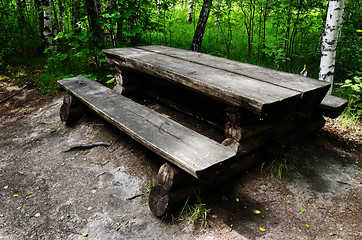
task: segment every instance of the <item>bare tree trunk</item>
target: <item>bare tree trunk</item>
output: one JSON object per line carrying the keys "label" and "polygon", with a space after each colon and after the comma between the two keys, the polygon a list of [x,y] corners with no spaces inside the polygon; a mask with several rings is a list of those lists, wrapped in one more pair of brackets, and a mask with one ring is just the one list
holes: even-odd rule
{"label": "bare tree trunk", "polygon": [[58,0],[59,8],[59,16],[60,20],[59,18],[60,30],[63,32],[65,32],[65,28],[64,15],[64,5],[63,0]]}
{"label": "bare tree trunk", "polygon": [[101,44],[102,46],[104,43],[104,37],[103,28],[99,21],[100,21],[100,5],[99,5],[97,0],[86,0],[86,5],[88,14],[88,18],[91,30],[93,31],[93,37],[95,41],[96,42]]}
{"label": "bare tree trunk", "polygon": [[201,10],[200,15],[196,29],[191,47],[192,52],[193,51],[200,52],[201,48],[202,41],[208,18],[211,8],[212,4],[212,0],[204,0],[203,5]]}
{"label": "bare tree trunk", "polygon": [[194,3],[193,0],[190,0],[189,5],[189,9],[187,21],[190,22],[192,22],[193,18],[194,7]]}
{"label": "bare tree trunk", "polygon": [[221,25],[220,24],[220,10],[221,12],[220,8],[220,4],[219,0],[216,1],[215,12],[216,10],[215,17],[215,26]]}
{"label": "bare tree trunk", "polygon": [[322,39],[321,58],[320,65],[319,80],[324,81],[330,82],[332,85],[328,92],[330,95],[333,87],[333,80],[335,65],[335,61],[336,51],[339,34],[339,30],[341,25],[344,2],[344,0],[330,0],[329,2],[326,20],[325,28]]}
{"label": "bare tree trunk", "polygon": [[162,4],[162,0],[157,0],[157,18],[160,18],[161,14],[160,9]]}
{"label": "bare tree trunk", "polygon": [[53,38],[55,38],[56,34],[57,34],[54,22],[54,16],[53,16],[51,0],[43,0],[42,3],[43,8],[44,24],[43,32],[44,36],[44,48],[47,48],[52,46],[53,44]]}

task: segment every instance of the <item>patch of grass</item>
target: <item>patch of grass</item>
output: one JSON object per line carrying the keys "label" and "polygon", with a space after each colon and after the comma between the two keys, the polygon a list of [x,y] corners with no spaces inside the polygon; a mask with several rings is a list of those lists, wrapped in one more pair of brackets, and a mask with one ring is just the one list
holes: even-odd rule
{"label": "patch of grass", "polygon": [[[293,175],[291,174],[297,172],[296,161],[297,152],[299,151],[298,147],[295,146],[282,155],[275,157],[274,159],[266,169],[272,172],[277,178],[277,179],[281,180],[284,178],[289,178]],[[261,172],[262,170],[265,164],[266,163],[263,163],[261,168]]]}
{"label": "patch of grass", "polygon": [[200,223],[202,227],[207,227],[209,226],[208,222],[208,218],[210,211],[203,202],[199,189],[198,189],[196,190],[195,191],[195,197],[193,200],[187,199],[182,209],[179,214],[179,218],[176,218],[177,220],[186,222],[190,222],[194,225],[196,225]]}

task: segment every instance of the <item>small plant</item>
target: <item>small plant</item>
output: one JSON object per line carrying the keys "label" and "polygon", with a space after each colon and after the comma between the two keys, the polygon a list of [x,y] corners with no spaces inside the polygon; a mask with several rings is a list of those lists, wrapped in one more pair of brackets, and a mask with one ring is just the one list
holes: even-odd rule
{"label": "small plant", "polygon": [[362,72],[357,72],[353,79],[348,79],[342,84],[340,84],[341,88],[345,90],[345,94],[349,101],[346,111],[354,118],[357,120],[361,120],[362,118],[362,96],[361,98],[362,92]]}
{"label": "small plant", "polygon": [[[275,157],[271,164],[266,168],[275,173],[278,179],[281,180],[284,176],[289,177],[291,172],[295,172],[298,170],[297,169],[295,165],[295,155],[298,150],[298,147],[294,147],[286,153],[280,156]],[[264,162],[262,166],[263,167],[264,166]]]}
{"label": "small plant", "polygon": [[179,215],[178,219],[179,221],[190,222],[194,225],[196,225],[200,221],[202,226],[207,227],[208,225],[208,216],[211,210],[206,208],[206,204],[202,202],[202,198],[200,193],[200,189],[196,189],[195,192],[195,199],[191,201],[190,201],[189,197],[186,201]]}

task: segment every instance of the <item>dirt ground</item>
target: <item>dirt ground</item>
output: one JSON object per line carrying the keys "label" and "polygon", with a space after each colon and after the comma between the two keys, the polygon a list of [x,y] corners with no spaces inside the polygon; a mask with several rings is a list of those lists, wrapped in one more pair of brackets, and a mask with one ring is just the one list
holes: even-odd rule
{"label": "dirt ground", "polygon": [[[210,211],[206,228],[199,223],[195,225],[187,221],[165,220],[157,218],[149,211],[147,201],[147,191],[151,176],[156,174],[162,160],[123,133],[92,113],[86,113],[81,120],[69,128],[59,120],[59,111],[62,101],[62,94],[55,96],[40,95],[36,89],[30,85],[16,95],[0,105],[0,239],[203,239],[362,239],[362,184],[361,129],[348,130],[340,127],[336,121],[328,120],[326,125],[315,138],[294,147],[293,154],[284,156],[295,160],[298,172],[290,171],[292,177],[279,181],[265,165],[262,170],[260,165],[223,184],[204,196],[203,201]],[[66,152],[61,152],[73,144],[97,142],[108,142],[112,146]],[[21,88],[23,84],[15,85],[5,80],[0,80],[0,101]],[[274,159],[264,159],[269,163]]]}

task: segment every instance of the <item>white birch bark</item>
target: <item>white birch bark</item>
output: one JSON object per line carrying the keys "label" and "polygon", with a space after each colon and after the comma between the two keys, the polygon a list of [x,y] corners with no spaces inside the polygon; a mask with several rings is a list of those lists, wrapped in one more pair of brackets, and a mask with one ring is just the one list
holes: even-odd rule
{"label": "white birch bark", "polygon": [[44,18],[44,28],[43,32],[46,42],[45,44],[46,48],[52,46],[53,44],[53,40],[51,39],[55,38],[56,34],[57,34],[56,29],[54,25],[54,18],[52,8],[51,1],[44,1],[46,0],[43,1],[43,6],[44,12],[43,10]]}
{"label": "white birch bark", "polygon": [[220,8],[220,4],[219,0],[217,2],[216,0],[215,9],[216,9],[215,12],[216,10],[215,15],[215,26],[221,25],[220,24],[220,12],[221,12]]}
{"label": "white birch bark", "polygon": [[157,16],[159,19],[161,12],[160,14],[160,9],[162,4],[162,0],[157,0]]}
{"label": "white birch bark", "polygon": [[331,88],[329,89],[328,94],[331,94],[333,86],[333,80],[335,65],[335,61],[336,51],[339,34],[339,30],[341,25],[344,2],[344,0],[330,0],[329,2],[326,21],[325,29],[322,38],[321,58],[320,65],[319,80],[328,82],[332,84]]}
{"label": "white birch bark", "polygon": [[194,4],[193,0],[190,0],[189,5],[189,9],[187,21],[190,22],[192,22],[193,18]]}

